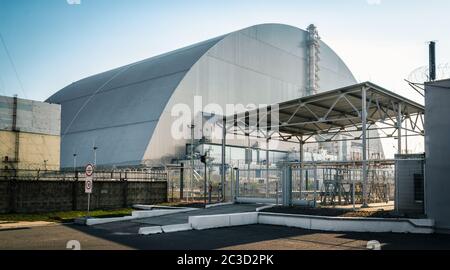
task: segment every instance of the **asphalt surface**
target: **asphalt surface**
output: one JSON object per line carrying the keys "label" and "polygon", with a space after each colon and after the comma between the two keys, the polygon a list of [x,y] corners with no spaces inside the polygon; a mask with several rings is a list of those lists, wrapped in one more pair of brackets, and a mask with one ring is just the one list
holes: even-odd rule
{"label": "asphalt surface", "polygon": [[450,235],[424,235],[381,233],[343,233],[314,231],[280,226],[260,225],[241,226],[200,231],[190,231],[144,236],[137,235],[139,228],[149,226],[187,223],[189,215],[205,215],[226,214],[240,212],[252,212],[261,205],[233,205],[196,210],[191,212],[174,214],[166,216],[149,218],[125,222],[118,222],[88,227],[74,224],[41,226],[7,229],[0,229],[0,250],[62,250],[66,249],[68,241],[75,240],[79,242],[82,250],[126,250],[130,249],[149,250],[207,250],[220,249],[243,250],[365,250],[369,241],[375,240],[381,243],[381,248],[387,250],[450,250]]}
{"label": "asphalt surface", "polygon": [[226,214],[250,212],[255,212],[257,208],[263,206],[258,204],[236,204],[234,205],[228,205],[204,209],[200,209],[184,213],[179,213],[158,217],[154,217],[142,219],[120,222],[111,223],[96,225],[95,228],[107,230],[114,233],[119,234],[137,234],[140,227],[159,226],[178,224],[183,224],[188,223],[189,216],[198,216],[209,215]]}
{"label": "asphalt surface", "polygon": [[368,241],[375,240],[380,241],[383,250],[450,250],[450,235],[431,235],[356,233],[335,233],[315,231],[284,227],[264,225],[255,225],[225,228],[201,231],[190,231],[148,236],[141,236],[133,234],[127,234],[115,233],[105,229],[75,225],[54,225],[49,226],[0,231],[0,250],[64,250],[68,241],[73,240],[79,241],[83,250],[125,250],[129,249],[150,250],[211,250],[215,249],[242,250],[358,250],[365,249]]}

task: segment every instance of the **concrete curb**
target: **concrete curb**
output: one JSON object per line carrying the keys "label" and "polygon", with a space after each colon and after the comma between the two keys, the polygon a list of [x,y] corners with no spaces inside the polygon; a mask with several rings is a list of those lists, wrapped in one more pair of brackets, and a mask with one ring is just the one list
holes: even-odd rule
{"label": "concrete curb", "polygon": [[187,231],[192,230],[192,226],[188,223],[184,224],[178,224],[162,226],[162,229],[164,233],[179,232],[183,231]]}
{"label": "concrete curb", "polygon": [[183,213],[198,210],[197,208],[177,208],[172,210],[166,209],[168,210],[151,210],[137,211],[133,211],[131,216],[118,217],[112,218],[98,218],[80,219],[76,221],[76,223],[85,225],[90,226],[103,224],[117,222],[127,221],[146,218],[155,217],[173,214],[179,213]]}
{"label": "concrete curb", "polygon": [[331,217],[295,215],[272,213],[259,213],[258,218],[258,224],[275,225],[293,227],[311,230],[347,232],[372,232],[376,233],[381,232],[404,233],[423,234],[430,234],[434,233],[434,221],[427,219],[416,220],[414,219],[393,219],[371,218],[355,218]]}
{"label": "concrete curb", "polygon": [[187,231],[192,230],[191,224],[187,223],[185,224],[177,224],[171,225],[159,226],[143,227],[139,229],[138,234],[141,235],[149,235],[165,233],[169,233]]}
{"label": "concrete curb", "polygon": [[189,223],[193,229],[198,230],[202,230],[216,228],[235,226],[241,226],[246,225],[257,224],[258,220],[258,212],[251,212],[247,213],[226,214],[220,215],[198,216],[189,216]]}
{"label": "concrete curb", "polygon": [[144,227],[140,228],[138,234],[141,235],[146,235],[159,234],[163,233],[162,227],[160,226],[154,226],[150,227]]}
{"label": "concrete curb", "polygon": [[275,204],[270,204],[272,205],[268,205],[260,207],[256,209],[256,212],[261,212],[263,210],[272,208],[278,206]]}
{"label": "concrete curb", "polygon": [[251,212],[249,213],[243,213],[205,216],[189,216],[189,223],[192,229],[199,230],[227,227],[260,224],[283,226],[322,231],[357,232],[383,232],[402,233],[425,234],[430,234],[434,233],[434,221],[429,219],[393,219],[371,218],[356,218],[334,217],[312,216],[272,213]]}
{"label": "concrete curb", "polygon": [[235,203],[233,202],[226,202],[228,203],[223,203],[209,204],[205,206],[206,209],[210,208],[223,206],[232,205]]}
{"label": "concrete curb", "polygon": [[132,213],[132,217],[134,217],[136,219],[144,218],[155,217],[173,214],[178,213],[183,213],[197,210],[199,209],[193,208],[183,208],[179,209],[175,209],[169,210],[171,209],[161,210],[157,210],[137,211],[133,211]]}
{"label": "concrete curb", "polygon": [[135,204],[137,205],[133,205],[133,208],[141,210],[152,210],[156,209],[161,210],[166,210],[187,209],[193,209],[190,207],[178,207],[170,206],[152,205],[147,205]]}

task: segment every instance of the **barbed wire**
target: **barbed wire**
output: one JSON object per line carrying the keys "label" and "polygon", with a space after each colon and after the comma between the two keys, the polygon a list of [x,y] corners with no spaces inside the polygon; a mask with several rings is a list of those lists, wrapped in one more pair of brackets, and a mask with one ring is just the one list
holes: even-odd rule
{"label": "barbed wire", "polygon": [[[413,70],[408,76],[408,81],[412,82],[413,83],[421,83],[429,81],[429,66],[422,66]],[[450,78],[450,63],[441,63],[443,64],[439,64],[436,68],[436,80],[438,80]]]}

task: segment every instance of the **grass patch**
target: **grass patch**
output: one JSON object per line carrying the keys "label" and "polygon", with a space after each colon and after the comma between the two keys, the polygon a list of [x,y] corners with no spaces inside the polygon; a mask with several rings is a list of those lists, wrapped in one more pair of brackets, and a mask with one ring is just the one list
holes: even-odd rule
{"label": "grass patch", "polygon": [[[68,211],[64,212],[53,212],[47,213],[25,214],[0,214],[0,222],[16,222],[25,221],[29,222],[36,221],[42,221],[64,223],[73,222],[77,218],[86,216],[86,211]],[[128,209],[105,210],[101,210],[91,211],[90,214],[91,217],[101,218],[118,217],[126,216],[131,215],[133,209],[127,208]]]}

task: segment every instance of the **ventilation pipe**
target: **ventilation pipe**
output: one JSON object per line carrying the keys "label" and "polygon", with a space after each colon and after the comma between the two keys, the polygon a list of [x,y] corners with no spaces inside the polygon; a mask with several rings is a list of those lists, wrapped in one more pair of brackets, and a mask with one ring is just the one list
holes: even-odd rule
{"label": "ventilation pipe", "polygon": [[313,24],[312,24],[307,27],[308,33],[307,41],[308,49],[308,69],[307,84],[307,88],[306,95],[312,95],[317,94],[319,89],[319,73],[320,69],[318,64],[320,60],[320,37],[318,33],[317,27]]}
{"label": "ventilation pipe", "polygon": [[429,81],[435,81],[436,79],[436,43],[435,41],[431,41],[429,44]]}

